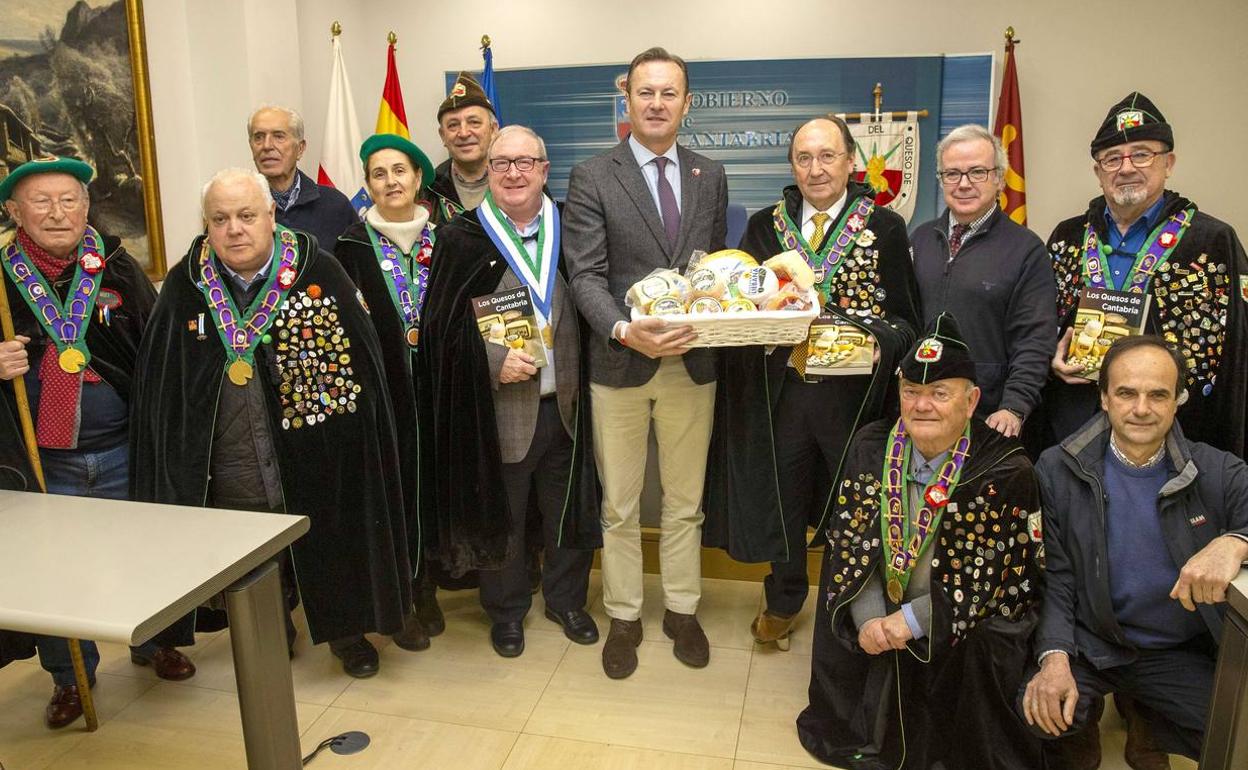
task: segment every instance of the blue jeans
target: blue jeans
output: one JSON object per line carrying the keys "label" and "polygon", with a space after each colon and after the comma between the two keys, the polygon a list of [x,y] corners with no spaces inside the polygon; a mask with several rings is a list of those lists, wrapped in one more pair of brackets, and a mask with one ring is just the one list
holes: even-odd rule
{"label": "blue jeans", "polygon": [[[122,444],[113,449],[92,452],[41,449],[40,456],[48,493],[114,499],[126,499],[128,495],[128,445]],[[51,674],[57,686],[75,685],[75,681],[68,644],[64,638],[40,635],[35,638],[42,667]],[[93,641],[82,640],[81,645],[88,681],[94,682],[99,660],[98,648]],[[132,651],[148,655],[154,654],[158,646],[150,641],[139,647],[133,647]]]}

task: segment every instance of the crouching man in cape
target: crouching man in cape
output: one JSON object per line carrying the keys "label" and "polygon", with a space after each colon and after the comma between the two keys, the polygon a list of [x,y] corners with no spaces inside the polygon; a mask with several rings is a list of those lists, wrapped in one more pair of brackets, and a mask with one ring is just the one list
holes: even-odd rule
{"label": "crouching man in cape", "polygon": [[[492,623],[491,642],[498,655],[515,658],[524,652],[523,620],[532,603],[525,562],[527,500],[534,490],[543,523],[544,560],[541,583],[547,618],[559,624],[571,641],[589,645],[599,640],[596,624],[584,609],[593,549],[601,546],[597,478],[591,439],[587,374],[581,350],[582,335],[561,262],[559,209],[543,192],[549,166],[543,141],[527,127],[508,126],[495,135],[488,151],[488,192],[479,207],[463,213],[438,230],[422,322],[417,373],[422,442],[432,456],[438,559],[456,575],[480,569],[480,601]],[[484,298],[503,292],[509,295],[526,291],[531,298],[532,323],[518,348],[484,341],[480,328],[494,326],[482,308]]]}
{"label": "crouching man in cape", "polygon": [[308,515],[311,531],[292,546],[293,563],[313,643],[328,642],[350,676],[375,675],[379,657],[364,633],[399,633],[412,598],[397,440],[379,344],[360,294],[337,261],[317,248],[315,238],[275,224],[273,203],[263,176],[249,170],[229,169],[218,173],[203,187],[202,204],[207,234],[194,240],[186,256],[168,273],[139,350],[132,420],[133,471],[136,500]]}
{"label": "crouching man in cape", "polygon": [[897,768],[961,770],[1028,769],[1040,766],[1039,744],[1011,708],[1028,657],[1041,555],[1039,496],[1033,470],[1020,445],[973,417],[979,397],[974,364],[952,316],[941,313],[901,361],[900,421],[869,424],[853,438],[836,496],[820,582],[824,595],[817,609],[809,705],[796,720],[802,745],[820,760],[850,768]]}

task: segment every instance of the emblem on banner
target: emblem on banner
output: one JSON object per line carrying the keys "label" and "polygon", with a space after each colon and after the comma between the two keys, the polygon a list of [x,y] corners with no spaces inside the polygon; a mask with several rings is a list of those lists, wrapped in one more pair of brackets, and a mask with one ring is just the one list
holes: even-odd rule
{"label": "emblem on banner", "polygon": [[856,168],[852,178],[872,188],[875,194],[875,203],[899,213],[908,223],[913,213],[918,185],[920,159],[918,113],[910,110],[903,120],[894,120],[892,113],[873,114],[863,113],[858,121],[849,120],[848,124],[856,144]]}
{"label": "emblem on banner", "polygon": [[631,124],[628,111],[627,96],[627,73],[618,75],[615,79],[614,119],[617,138],[622,141],[631,133]]}

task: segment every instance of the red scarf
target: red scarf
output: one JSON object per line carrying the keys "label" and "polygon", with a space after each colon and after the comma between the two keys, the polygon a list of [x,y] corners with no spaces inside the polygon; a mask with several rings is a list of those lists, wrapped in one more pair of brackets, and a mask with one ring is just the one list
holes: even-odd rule
{"label": "red scarf", "polygon": [[[41,387],[36,424],[37,443],[41,448],[72,449],[77,447],[81,416],[81,382],[98,383],[102,379],[89,367],[78,373],[65,372],[59,365],[59,353],[54,342],[48,338],[38,373]],[[35,243],[22,228],[17,229],[17,240],[27,255],[49,284],[57,280],[74,261],[76,250],[63,258],[56,258]]]}

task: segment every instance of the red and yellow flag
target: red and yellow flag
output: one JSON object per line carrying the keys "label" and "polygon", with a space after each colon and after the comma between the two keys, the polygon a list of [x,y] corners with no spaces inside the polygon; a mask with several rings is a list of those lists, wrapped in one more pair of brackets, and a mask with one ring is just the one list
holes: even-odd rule
{"label": "red and yellow flag", "polygon": [[395,36],[391,32],[387,56],[387,71],[376,124],[376,133],[391,133],[410,139],[395,57]]}
{"label": "red and yellow flag", "polygon": [[1014,53],[1015,41],[1011,30],[1007,34],[1005,54],[1006,62],[995,122],[994,133],[1000,140],[1006,152],[1007,166],[1004,172],[1004,188],[1000,196],[1000,206],[1004,213],[1019,225],[1026,225],[1026,204],[1021,102],[1017,77]]}

